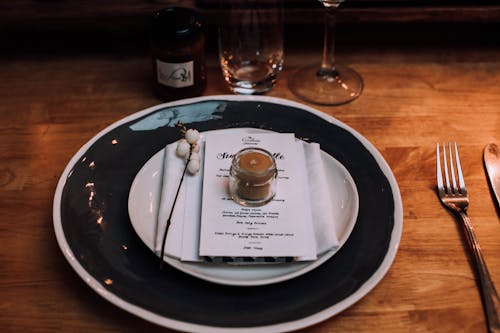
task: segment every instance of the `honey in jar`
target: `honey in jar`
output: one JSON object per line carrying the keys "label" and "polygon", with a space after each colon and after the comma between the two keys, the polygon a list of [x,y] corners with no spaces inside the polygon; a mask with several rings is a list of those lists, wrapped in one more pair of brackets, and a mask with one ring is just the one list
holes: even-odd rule
{"label": "honey in jar", "polygon": [[201,95],[206,86],[205,57],[204,51],[205,41],[200,18],[197,12],[189,8],[177,7],[171,7],[154,12],[151,18],[150,27],[150,38],[151,42],[153,85],[158,96],[167,101],[197,96]]}

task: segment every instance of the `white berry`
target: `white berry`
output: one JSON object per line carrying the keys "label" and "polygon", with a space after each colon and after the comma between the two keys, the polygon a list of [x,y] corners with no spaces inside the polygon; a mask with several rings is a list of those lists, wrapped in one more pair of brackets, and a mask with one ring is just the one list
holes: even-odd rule
{"label": "white berry", "polygon": [[198,142],[200,136],[199,132],[195,129],[188,129],[185,134],[185,139],[186,139],[188,143],[193,144],[197,143],[197,140]]}
{"label": "white berry", "polygon": [[176,151],[177,156],[182,157],[188,156],[190,149],[190,144],[184,139],[180,139],[178,142],[177,146]]}
{"label": "white berry", "polygon": [[199,153],[200,151],[200,145],[197,143],[193,144],[192,143],[191,150],[194,153]]}
{"label": "white berry", "polygon": [[200,157],[198,153],[196,153],[192,152],[191,155],[187,154],[188,155],[185,155],[184,159],[187,163],[190,160],[200,160]]}
{"label": "white berry", "polygon": [[193,175],[197,173],[199,171],[200,167],[200,163],[199,159],[191,159],[188,163],[187,168],[188,172]]}

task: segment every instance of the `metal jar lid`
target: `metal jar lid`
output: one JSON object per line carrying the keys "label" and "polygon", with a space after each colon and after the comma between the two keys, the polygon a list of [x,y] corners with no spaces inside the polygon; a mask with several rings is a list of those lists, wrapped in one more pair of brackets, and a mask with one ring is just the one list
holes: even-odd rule
{"label": "metal jar lid", "polygon": [[181,7],[171,7],[159,10],[153,13],[150,22],[151,39],[156,42],[180,40],[188,38],[197,34],[201,30],[202,24],[198,13],[192,9]]}

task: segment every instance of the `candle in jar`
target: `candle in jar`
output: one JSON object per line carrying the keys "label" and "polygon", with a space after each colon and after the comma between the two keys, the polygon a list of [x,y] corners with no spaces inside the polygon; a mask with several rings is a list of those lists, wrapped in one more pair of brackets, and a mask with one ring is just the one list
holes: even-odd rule
{"label": "candle in jar", "polygon": [[260,206],[270,201],[274,196],[276,192],[276,182],[277,170],[275,161],[273,157],[268,151],[258,148],[247,148],[240,151],[234,156],[230,171],[230,183],[229,185],[230,193],[234,201],[245,206]]}
{"label": "candle in jar", "polygon": [[[249,151],[243,154],[242,154],[238,161],[238,165],[241,170],[246,172],[246,175],[250,176],[254,178],[269,178],[271,176],[268,171],[274,164],[272,157],[265,153],[258,151]],[[256,182],[256,179],[252,180]]]}

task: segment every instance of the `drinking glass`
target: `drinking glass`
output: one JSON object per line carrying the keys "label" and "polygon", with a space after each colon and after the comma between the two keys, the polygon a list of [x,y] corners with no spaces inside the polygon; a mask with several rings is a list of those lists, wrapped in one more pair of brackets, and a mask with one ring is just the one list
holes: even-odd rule
{"label": "drinking glass", "polygon": [[262,94],[271,90],[277,81],[283,66],[283,13],[281,0],[256,1],[252,0],[231,0],[222,2],[227,14],[225,21],[219,28],[219,58],[224,78],[233,92],[240,94]]}
{"label": "drinking glass", "polygon": [[319,0],[324,6],[325,11],[324,40],[323,56],[321,64],[301,68],[289,77],[289,89],[297,96],[309,102],[324,105],[339,105],[347,103],[357,98],[361,94],[363,87],[363,82],[361,77],[357,72],[346,66],[335,63],[335,41],[334,36],[336,21],[336,15],[339,5],[344,0]]}

